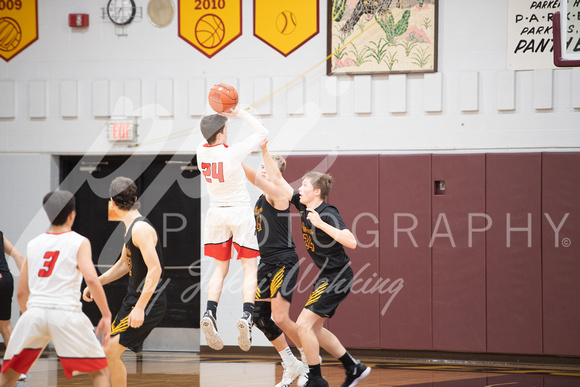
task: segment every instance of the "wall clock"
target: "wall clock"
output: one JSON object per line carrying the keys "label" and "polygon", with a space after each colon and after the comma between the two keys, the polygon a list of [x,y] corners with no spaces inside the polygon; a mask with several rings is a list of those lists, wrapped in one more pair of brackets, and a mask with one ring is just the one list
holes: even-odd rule
{"label": "wall clock", "polygon": [[113,23],[117,25],[122,26],[126,25],[132,22],[135,16],[136,12],[136,6],[134,0],[109,0],[107,7],[107,14],[109,18]]}

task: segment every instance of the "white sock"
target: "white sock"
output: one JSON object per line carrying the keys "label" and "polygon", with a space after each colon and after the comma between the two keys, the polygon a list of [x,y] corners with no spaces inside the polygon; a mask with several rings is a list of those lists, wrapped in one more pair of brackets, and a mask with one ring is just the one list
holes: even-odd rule
{"label": "white sock", "polygon": [[304,364],[308,364],[303,348],[298,348],[299,352],[300,352],[301,360]]}
{"label": "white sock", "polygon": [[279,353],[281,357],[283,362],[287,365],[292,363],[295,358],[295,357],[289,347],[287,346],[286,348],[281,351],[279,351]]}

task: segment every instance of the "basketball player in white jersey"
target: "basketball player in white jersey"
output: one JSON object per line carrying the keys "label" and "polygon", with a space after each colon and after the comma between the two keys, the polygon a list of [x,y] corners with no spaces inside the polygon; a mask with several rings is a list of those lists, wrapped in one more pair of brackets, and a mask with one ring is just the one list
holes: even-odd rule
{"label": "basketball player in white jersey", "polygon": [[[242,350],[247,351],[251,348],[251,332],[255,290],[257,286],[257,258],[259,254],[252,206],[247,188],[245,175],[241,163],[243,159],[265,139],[268,133],[267,129],[249,113],[237,107],[230,112],[206,116],[201,120],[200,129],[207,142],[202,142],[197,149],[197,164],[205,179],[210,200],[210,207],[207,211],[204,228],[204,254],[215,259],[216,266],[209,281],[207,309],[200,323],[208,344],[212,348],[218,350],[223,348],[223,342],[217,331],[217,306],[220,298],[224,280],[228,272],[233,251],[232,246],[236,250],[244,271],[243,286],[243,314],[236,324],[239,331],[238,344]],[[228,117],[241,117],[254,133],[241,142],[228,146]]]}
{"label": "basketball player in white jersey", "polygon": [[105,346],[109,339],[109,329],[111,322],[111,316],[104,291],[100,283],[92,261],[90,242],[84,237],[71,230],[76,215],[74,195],[67,191],[56,191],[46,195],[43,200],[43,206],[51,222],[51,231],[41,235],[29,242],[25,259],[18,284],[17,296],[22,314],[14,328],[13,334],[5,352],[0,379],[0,387],[13,387],[20,375],[27,373],[51,339],[66,375],[68,379],[78,373],[89,373],[94,386],[110,386],[110,375],[103,349],[96,336],[91,323],[87,316],[81,311],[80,290],[83,276],[102,314],[96,333],[102,332],[102,341]]}

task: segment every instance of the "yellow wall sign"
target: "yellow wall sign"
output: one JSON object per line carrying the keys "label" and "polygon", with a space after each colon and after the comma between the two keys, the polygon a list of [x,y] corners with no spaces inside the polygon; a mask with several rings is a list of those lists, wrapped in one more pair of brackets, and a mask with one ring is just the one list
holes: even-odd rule
{"label": "yellow wall sign", "polygon": [[319,0],[254,0],[254,35],[261,40],[285,56],[287,56],[304,44],[319,32]]}
{"label": "yellow wall sign", "polygon": [[38,39],[37,0],[0,0],[0,56],[7,62],[26,48],[31,44]]}
{"label": "yellow wall sign", "polygon": [[179,36],[205,55],[210,58],[216,54],[235,40],[242,34],[242,0],[179,0],[178,7],[178,32]]}

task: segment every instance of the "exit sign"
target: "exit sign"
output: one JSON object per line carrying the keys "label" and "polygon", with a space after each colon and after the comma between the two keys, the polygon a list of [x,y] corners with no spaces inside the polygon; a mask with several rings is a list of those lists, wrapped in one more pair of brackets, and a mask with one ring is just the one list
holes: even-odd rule
{"label": "exit sign", "polygon": [[137,125],[135,121],[127,119],[121,120],[116,119],[108,121],[108,139],[113,142],[118,141],[136,141],[137,135]]}

